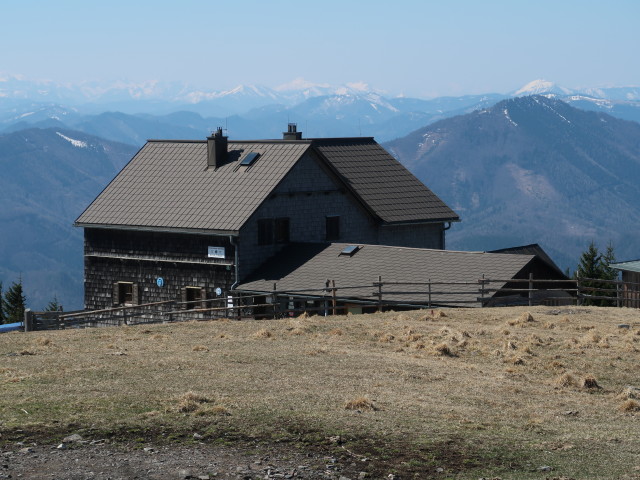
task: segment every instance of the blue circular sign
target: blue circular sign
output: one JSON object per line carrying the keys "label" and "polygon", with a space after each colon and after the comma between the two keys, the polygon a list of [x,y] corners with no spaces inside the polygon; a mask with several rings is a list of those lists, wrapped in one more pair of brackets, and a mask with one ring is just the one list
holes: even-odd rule
{"label": "blue circular sign", "polygon": [[162,277],[158,277],[156,280],[156,283],[158,287],[163,287],[164,285],[164,279]]}

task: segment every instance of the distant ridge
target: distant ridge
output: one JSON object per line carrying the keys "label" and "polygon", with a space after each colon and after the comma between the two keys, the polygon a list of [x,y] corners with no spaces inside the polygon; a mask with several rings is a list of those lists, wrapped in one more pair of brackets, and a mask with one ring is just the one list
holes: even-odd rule
{"label": "distant ridge", "polygon": [[75,219],[133,155],[136,148],[67,129],[51,128],[47,129],[31,129],[0,135],[0,219],[0,280],[6,286],[22,277],[29,307],[40,311],[55,295],[66,309],[83,307],[83,243],[82,232],[72,226]]}
{"label": "distant ridge", "polygon": [[543,96],[527,96],[502,101],[490,108],[440,121],[384,145],[458,213],[462,221],[448,233],[448,247],[458,249],[493,250],[521,244],[540,243],[562,267],[575,267],[579,254],[592,239],[601,245],[612,241],[620,258],[635,258],[640,254],[636,242],[640,227],[640,124],[624,121],[602,113],[582,111],[554,98]]}

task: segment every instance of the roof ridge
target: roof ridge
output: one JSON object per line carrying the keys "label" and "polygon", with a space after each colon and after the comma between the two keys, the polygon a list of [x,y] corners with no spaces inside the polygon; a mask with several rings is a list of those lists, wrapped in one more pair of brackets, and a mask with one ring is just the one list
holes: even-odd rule
{"label": "roof ridge", "polygon": [[[405,246],[388,245],[376,244],[370,244],[359,242],[333,242],[329,245],[358,245],[363,247],[367,246],[371,247],[386,248],[398,249],[417,250],[424,251],[445,252],[452,253],[475,254],[494,254],[498,255],[498,253],[487,251],[473,251],[451,250],[446,250],[434,248],[411,247]],[[527,256],[527,254],[500,254],[501,255],[514,255]],[[528,255],[532,257],[536,255],[531,254]]]}

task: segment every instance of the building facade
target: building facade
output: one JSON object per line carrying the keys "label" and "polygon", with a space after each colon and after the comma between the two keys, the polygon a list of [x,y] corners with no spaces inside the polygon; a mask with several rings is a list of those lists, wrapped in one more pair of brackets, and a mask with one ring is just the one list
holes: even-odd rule
{"label": "building facade", "polygon": [[193,307],[201,300],[225,296],[244,278],[289,244],[342,242],[440,249],[444,248],[445,231],[458,216],[371,138],[303,139],[292,125],[281,140],[229,142],[220,130],[205,141],[149,141],[75,222],[85,230],[85,309],[97,309],[178,299]]}

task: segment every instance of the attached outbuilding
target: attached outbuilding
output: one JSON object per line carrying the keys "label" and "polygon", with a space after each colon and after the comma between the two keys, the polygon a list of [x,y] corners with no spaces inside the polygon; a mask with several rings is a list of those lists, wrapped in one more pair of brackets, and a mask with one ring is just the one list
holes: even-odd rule
{"label": "attached outbuilding", "polygon": [[610,264],[611,267],[621,272],[622,288],[622,306],[634,308],[640,308],[640,260],[634,260],[618,263]]}
{"label": "attached outbuilding", "polygon": [[[329,244],[292,244],[267,261],[237,286],[237,290],[256,295],[263,295],[265,300],[293,303],[293,310],[300,310],[312,305],[321,310],[328,300],[335,301],[348,310],[355,312],[376,310],[379,305],[398,308],[406,307],[459,306],[469,307],[537,304],[561,305],[574,303],[574,297],[565,291],[567,278],[553,263],[549,264],[546,255],[539,246],[529,248],[532,253],[497,253],[457,251],[364,244],[333,243]],[[529,292],[529,281],[544,280],[549,282],[535,284],[536,292]],[[526,247],[516,247],[516,251],[528,251]]]}

